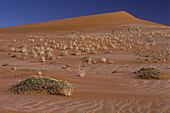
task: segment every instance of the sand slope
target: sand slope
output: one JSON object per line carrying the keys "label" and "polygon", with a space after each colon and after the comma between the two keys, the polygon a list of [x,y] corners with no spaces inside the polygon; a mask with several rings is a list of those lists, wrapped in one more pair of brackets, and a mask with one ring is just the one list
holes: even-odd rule
{"label": "sand slope", "polygon": [[107,13],[103,14],[94,15],[78,17],[65,19],[50,21],[38,23],[24,25],[18,26],[8,27],[4,28],[0,28],[0,33],[14,33],[14,32],[18,33],[25,32],[48,32],[61,31],[76,30],[92,28],[104,26],[104,27],[109,26],[115,25],[130,24],[136,24],[153,25],[162,25],[160,24],[142,20],[135,17],[124,11],[120,11],[120,12]]}

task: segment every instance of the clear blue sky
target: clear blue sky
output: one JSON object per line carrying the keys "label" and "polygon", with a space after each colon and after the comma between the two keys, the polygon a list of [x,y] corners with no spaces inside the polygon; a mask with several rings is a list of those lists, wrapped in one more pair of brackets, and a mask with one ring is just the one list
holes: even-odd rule
{"label": "clear blue sky", "polygon": [[141,19],[159,23],[170,26],[170,0],[0,0],[0,27],[14,26],[17,25],[27,24],[40,22],[53,20],[65,18],[75,17],[88,15],[104,13],[119,11],[126,11],[131,14]]}

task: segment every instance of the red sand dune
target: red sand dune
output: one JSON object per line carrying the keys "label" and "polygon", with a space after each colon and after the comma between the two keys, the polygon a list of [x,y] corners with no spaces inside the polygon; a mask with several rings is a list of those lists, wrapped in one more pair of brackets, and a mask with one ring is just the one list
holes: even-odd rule
{"label": "red sand dune", "polygon": [[101,14],[86,16],[72,18],[57,20],[44,22],[38,23],[29,24],[25,25],[16,26],[3,28],[0,28],[0,33],[4,33],[2,32],[9,33],[14,32],[18,33],[23,32],[49,32],[60,31],[64,31],[75,30],[92,28],[104,26],[120,25],[127,24],[136,24],[153,25],[162,25],[160,24],[159,24],[143,20],[137,18],[124,11],[119,11],[121,12],[117,12]]}

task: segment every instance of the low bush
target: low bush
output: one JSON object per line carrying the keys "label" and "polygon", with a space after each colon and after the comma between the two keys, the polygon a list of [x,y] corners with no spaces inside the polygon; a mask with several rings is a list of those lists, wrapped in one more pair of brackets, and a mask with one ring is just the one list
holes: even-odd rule
{"label": "low bush", "polygon": [[156,68],[152,67],[147,67],[149,68],[142,68],[134,73],[138,74],[137,77],[144,79],[150,79],[151,78],[156,79],[160,79],[160,76],[163,72]]}
{"label": "low bush", "polygon": [[15,84],[9,89],[7,89],[13,92],[18,94],[26,92],[31,93],[34,91],[36,92],[40,92],[45,91],[50,94],[55,95],[60,94],[64,94],[66,96],[70,96],[75,88],[75,87],[66,81],[59,80],[47,77],[36,76],[32,76],[32,77],[26,79],[20,82]]}

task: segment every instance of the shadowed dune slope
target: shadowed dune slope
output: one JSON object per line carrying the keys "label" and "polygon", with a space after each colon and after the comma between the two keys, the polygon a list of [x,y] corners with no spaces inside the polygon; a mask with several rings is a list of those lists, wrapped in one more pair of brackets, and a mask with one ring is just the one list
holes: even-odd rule
{"label": "shadowed dune slope", "polygon": [[57,20],[44,22],[38,23],[28,24],[24,25],[16,26],[1,28],[0,29],[0,33],[10,33],[33,32],[46,32],[63,31],[70,31],[75,30],[92,28],[104,26],[118,25],[129,24],[136,24],[153,25],[162,25],[160,24],[142,20],[135,17],[124,11],[119,11],[121,12],[117,12],[101,14],[86,16],[72,18]]}

